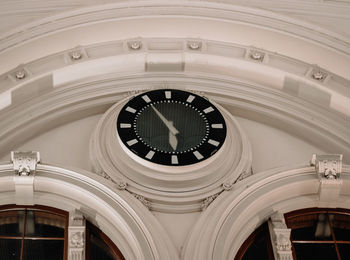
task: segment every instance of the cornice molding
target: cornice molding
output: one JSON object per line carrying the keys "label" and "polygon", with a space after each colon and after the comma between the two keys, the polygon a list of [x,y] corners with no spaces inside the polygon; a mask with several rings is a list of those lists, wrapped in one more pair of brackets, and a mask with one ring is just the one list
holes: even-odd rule
{"label": "cornice molding", "polygon": [[340,152],[350,157],[350,151],[349,120],[345,117],[326,108],[303,100],[296,99],[292,96],[271,88],[250,83],[230,77],[226,78],[220,75],[173,73],[168,74],[160,73],[140,74],[121,77],[112,74],[108,80],[105,76],[100,80],[90,81],[83,83],[57,88],[43,95],[2,110],[0,114],[0,146],[3,152],[11,151],[18,145],[24,141],[47,130],[51,129],[61,124],[86,116],[105,112],[107,108],[129,95],[131,90],[137,91],[150,89],[152,87],[162,87],[165,83],[172,87],[177,87],[202,92],[221,105],[232,108],[233,114],[242,116],[277,126],[290,133],[301,137],[328,150]]}
{"label": "cornice molding", "polygon": [[[347,105],[350,101],[349,81],[331,72],[312,64],[274,53],[252,47],[206,40],[175,38],[150,38],[144,39],[140,38],[78,47],[37,60],[21,66],[0,76],[0,109],[7,107],[16,101],[16,93],[25,93],[29,96],[44,94],[53,89],[80,81],[93,80],[102,76],[113,73],[122,77],[133,73],[152,72],[165,68],[169,72],[199,73],[206,74],[218,74],[228,77],[240,78],[283,91],[302,99],[308,99],[312,102],[317,102],[322,106],[328,107],[350,116],[350,109]],[[136,49],[130,47],[130,43],[137,43],[140,47]],[[27,98],[25,94],[17,94],[21,98],[20,102]],[[193,49],[192,43],[201,47]]]}
{"label": "cornice molding", "polygon": [[346,37],[311,24],[276,13],[259,9],[215,2],[197,1],[131,1],[88,7],[48,17],[38,21],[30,23],[12,30],[0,36],[0,53],[29,41],[60,31],[79,26],[90,25],[88,24],[107,21],[125,19],[134,19],[158,16],[164,18],[176,16],[206,19],[213,19],[230,22],[250,24],[254,26],[263,27],[267,29],[277,31],[281,33],[299,37],[347,55],[350,55],[350,40]]}

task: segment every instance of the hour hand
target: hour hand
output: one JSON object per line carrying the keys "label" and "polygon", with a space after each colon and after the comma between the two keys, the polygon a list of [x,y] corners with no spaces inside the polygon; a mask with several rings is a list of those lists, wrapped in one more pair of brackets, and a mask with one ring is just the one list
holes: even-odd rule
{"label": "hour hand", "polygon": [[179,133],[179,132],[173,125],[173,123],[167,120],[152,104],[151,106],[152,108],[158,116],[167,127],[172,134],[175,135]]}
{"label": "hour hand", "polygon": [[[175,135],[170,131],[169,132],[169,143],[170,145],[173,149],[175,151],[177,147],[178,141]],[[172,124],[171,125],[174,123],[170,121],[168,121]]]}

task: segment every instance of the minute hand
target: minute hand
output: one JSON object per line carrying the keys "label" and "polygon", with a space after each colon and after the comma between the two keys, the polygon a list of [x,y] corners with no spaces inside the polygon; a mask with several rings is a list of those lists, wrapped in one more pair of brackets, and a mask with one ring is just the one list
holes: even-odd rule
{"label": "minute hand", "polygon": [[158,116],[167,127],[172,134],[175,135],[179,133],[179,131],[174,127],[172,123],[165,118],[152,104],[151,106],[152,108]]}

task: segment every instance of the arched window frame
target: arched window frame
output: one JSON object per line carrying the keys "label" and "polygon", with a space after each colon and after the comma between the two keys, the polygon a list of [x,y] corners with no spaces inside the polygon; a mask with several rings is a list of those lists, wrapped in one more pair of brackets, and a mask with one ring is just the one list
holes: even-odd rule
{"label": "arched window frame", "polygon": [[[317,208],[308,208],[296,210],[286,213],[283,216],[287,227],[293,232],[294,227],[292,219],[294,218],[306,216],[313,214],[326,214],[327,219],[327,223],[330,229],[331,239],[324,240],[320,240],[305,239],[299,240],[293,239],[292,234],[290,237],[292,253],[293,259],[297,259],[296,250],[294,246],[295,243],[310,244],[318,243],[325,244],[334,244],[335,253],[337,254],[337,259],[343,259],[338,248],[338,244],[350,244],[350,238],[344,241],[336,238],[332,223],[328,216],[329,214],[350,216],[350,210],[342,208]],[[238,251],[236,255],[235,260],[245,259],[244,257],[246,253],[253,244],[258,237],[265,236],[267,240],[266,251],[268,255],[268,259],[278,259],[273,256],[273,249],[276,245],[271,244],[271,240],[270,238],[273,232],[272,230],[268,228],[268,222],[272,222],[270,220],[261,225],[247,238]],[[350,223],[350,217],[349,220]]]}
{"label": "arched window frame", "polygon": [[[39,205],[15,205],[13,204],[9,205],[0,205],[0,213],[6,211],[13,211],[22,210],[26,212],[30,210],[33,210],[41,212],[46,212],[51,214],[60,216],[64,218],[64,236],[62,239],[64,240],[63,253],[63,260],[67,260],[70,259],[68,252],[69,250],[69,218],[73,215],[69,213],[69,212],[52,207]],[[89,252],[91,247],[90,235],[93,234],[99,238],[107,245],[115,260],[124,260],[124,257],[118,248],[107,235],[103,233],[100,229],[91,223],[86,220],[86,229],[84,223],[84,230],[85,237],[83,240],[85,244],[82,247],[86,249],[86,253],[84,259],[90,260],[90,256]],[[20,260],[23,256],[23,249],[25,240],[29,239],[25,237],[25,232],[23,232],[21,241],[21,247]],[[43,239],[43,237],[30,237],[30,239],[39,239]],[[59,238],[45,238],[45,240],[55,240]],[[26,218],[24,218],[24,230],[26,225]],[[82,257],[85,254],[81,254]]]}

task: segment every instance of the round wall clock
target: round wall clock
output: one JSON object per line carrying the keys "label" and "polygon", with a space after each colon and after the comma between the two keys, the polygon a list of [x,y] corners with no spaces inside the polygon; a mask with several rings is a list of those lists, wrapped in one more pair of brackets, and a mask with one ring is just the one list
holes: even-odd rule
{"label": "round wall clock", "polygon": [[193,93],[185,91],[173,89],[160,89],[143,93],[133,98],[126,103],[119,113],[117,121],[117,128],[118,136],[124,147],[143,159],[158,164],[172,166],[179,166],[188,165],[200,162],[212,156],[220,149],[224,142],[226,137],[226,126],[225,121],[219,110],[210,102],[206,99]]}

